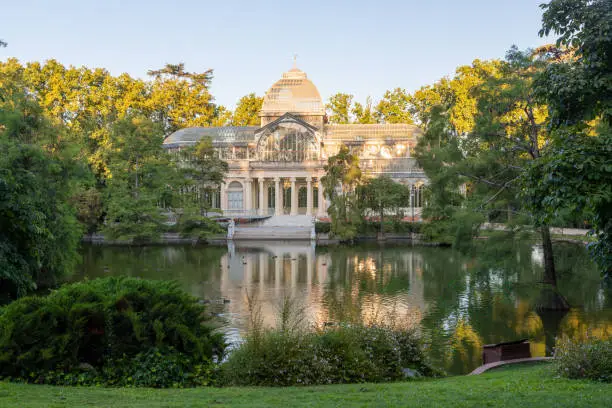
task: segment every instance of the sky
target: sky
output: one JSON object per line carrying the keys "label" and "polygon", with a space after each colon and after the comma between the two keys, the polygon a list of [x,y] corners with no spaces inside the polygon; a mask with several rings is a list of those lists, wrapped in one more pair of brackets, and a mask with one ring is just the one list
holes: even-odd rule
{"label": "sky", "polygon": [[538,37],[542,13],[538,6],[545,0],[349,0],[293,0],[289,1],[187,0],[176,1],[148,0],[22,0],[3,3],[0,7],[0,38],[9,43],[8,48],[0,48],[0,61],[13,56],[23,62],[42,61],[53,58],[66,65],[107,68],[114,76],[124,72],[145,79],[147,70],[161,68],[167,63],[184,62],[187,71],[200,73],[212,67],[214,74],[211,91],[217,103],[233,108],[240,97],[252,92],[261,95],[292,66],[293,55],[297,53],[297,64],[316,85],[324,100],[337,92],[352,93],[359,102],[370,96],[376,101],[389,89],[400,87],[412,91],[454,73],[457,66],[469,64],[475,59],[502,58],[513,43],[523,50],[552,41]]}

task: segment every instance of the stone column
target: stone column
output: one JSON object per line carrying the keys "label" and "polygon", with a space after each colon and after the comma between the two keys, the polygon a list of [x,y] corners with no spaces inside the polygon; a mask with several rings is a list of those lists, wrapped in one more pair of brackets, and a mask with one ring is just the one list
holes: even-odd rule
{"label": "stone column", "polygon": [[281,187],[281,181],[280,177],[276,177],[274,178],[275,184],[275,215],[282,215],[283,211],[281,199],[282,198]]}
{"label": "stone column", "polygon": [[295,176],[290,178],[291,184],[291,210],[290,215],[294,216],[299,214],[298,213],[297,191],[296,186],[296,180]]}
{"label": "stone column", "polygon": [[246,178],[245,181],[245,211],[248,215],[249,214],[252,208],[252,179],[250,178]]}
{"label": "stone column", "polygon": [[220,205],[222,212],[227,210],[228,205],[227,194],[227,185],[223,182],[220,187]]}
{"label": "stone column", "polygon": [[266,209],[264,205],[264,179],[265,178],[262,177],[258,178],[258,184],[259,192],[258,190],[259,198],[259,212],[258,210],[259,215],[264,215],[267,213]]}
{"label": "stone column", "polygon": [[319,177],[318,188],[318,205],[317,216],[320,217],[325,217],[326,215],[326,205],[323,186]]}
{"label": "stone column", "polygon": [[264,181],[264,198],[263,203],[264,215],[268,215],[269,211],[269,201],[268,192],[269,184],[265,182],[265,178]]}
{"label": "stone column", "polygon": [[307,204],[306,215],[308,216],[312,216],[313,199],[313,195],[312,176],[311,178],[310,176],[306,178],[307,184]]}

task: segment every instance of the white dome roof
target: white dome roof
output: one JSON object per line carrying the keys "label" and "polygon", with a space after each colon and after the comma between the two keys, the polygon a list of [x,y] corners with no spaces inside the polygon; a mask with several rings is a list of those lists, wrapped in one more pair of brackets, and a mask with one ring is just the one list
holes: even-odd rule
{"label": "white dome roof", "polygon": [[282,78],[272,85],[272,87],[266,92],[260,116],[277,116],[288,112],[303,115],[324,115],[325,111],[320,95],[315,85],[308,79],[306,73],[295,67],[289,71],[282,74]]}

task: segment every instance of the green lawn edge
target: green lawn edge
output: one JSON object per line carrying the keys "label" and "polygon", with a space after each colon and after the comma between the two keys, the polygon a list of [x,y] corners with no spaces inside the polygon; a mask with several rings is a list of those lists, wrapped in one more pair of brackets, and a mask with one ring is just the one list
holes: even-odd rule
{"label": "green lawn edge", "polygon": [[541,363],[502,367],[476,376],[462,376],[440,379],[398,383],[334,385],[309,387],[261,388],[248,387],[173,389],[76,387],[47,386],[0,382],[0,407],[6,408],[15,407],[147,407],[269,407],[273,406],[294,407],[587,407],[609,407],[612,400],[612,385],[590,381],[558,378],[549,363]]}

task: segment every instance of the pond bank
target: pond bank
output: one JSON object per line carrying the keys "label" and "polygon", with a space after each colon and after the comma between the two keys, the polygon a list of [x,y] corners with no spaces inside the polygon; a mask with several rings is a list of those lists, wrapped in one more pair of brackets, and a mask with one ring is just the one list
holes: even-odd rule
{"label": "pond bank", "polygon": [[399,407],[417,406],[460,407],[486,406],[507,407],[527,406],[534,407],[569,407],[588,408],[605,407],[609,403],[610,391],[609,384],[580,380],[569,380],[556,377],[549,364],[543,363],[536,365],[523,365],[498,369],[478,376],[463,376],[403,383],[334,385],[330,386],[274,388],[265,387],[257,388],[252,387],[173,389],[74,387],[62,387],[5,383],[0,382],[0,407],[39,408],[53,406],[79,407],[84,406],[147,408],[163,407],[212,406],[228,407],[239,406],[265,407],[274,406],[320,406],[325,407],[376,406]]}
{"label": "pond bank", "polygon": [[[184,237],[177,233],[165,233],[160,235],[159,240],[148,242],[143,242],[136,244],[129,240],[106,240],[103,234],[88,234],[83,236],[82,242],[97,245],[122,246],[172,245],[217,245],[226,246],[228,242],[226,235],[215,235],[203,239]],[[356,237],[354,241],[356,243],[387,242],[385,243],[405,243],[411,245],[434,247],[448,247],[452,246],[448,242],[428,241],[424,239],[422,234],[413,234],[407,233],[403,234],[393,233],[388,233],[382,237],[375,235],[365,235]],[[592,241],[586,237],[562,235],[553,236],[553,242],[563,242],[573,244],[585,245]],[[332,246],[342,244],[341,240],[332,237],[327,233],[317,233],[314,241],[317,245],[324,246]],[[489,238],[484,230],[485,234],[474,238],[476,240],[485,240]],[[253,242],[268,241],[264,236],[260,239],[256,240],[250,240]],[[310,241],[298,240],[295,242],[310,242]]]}

